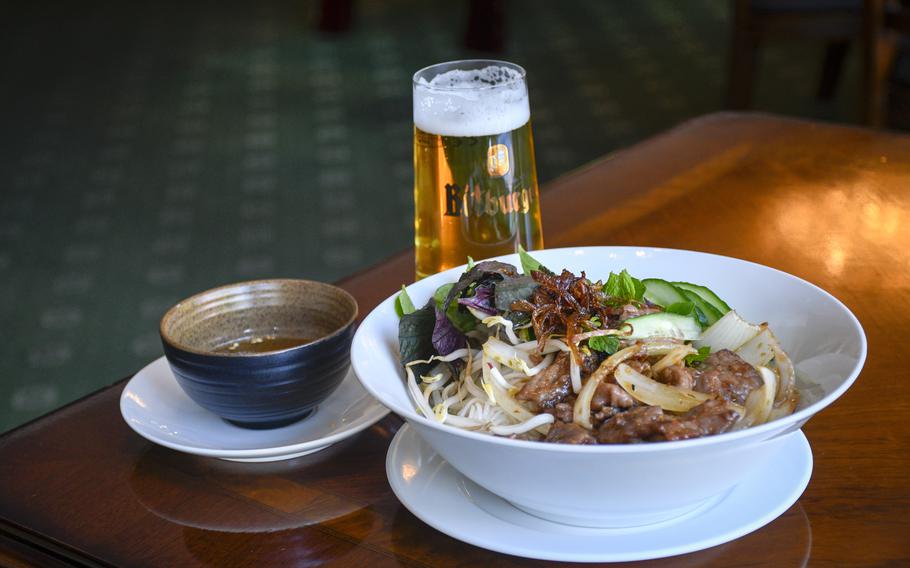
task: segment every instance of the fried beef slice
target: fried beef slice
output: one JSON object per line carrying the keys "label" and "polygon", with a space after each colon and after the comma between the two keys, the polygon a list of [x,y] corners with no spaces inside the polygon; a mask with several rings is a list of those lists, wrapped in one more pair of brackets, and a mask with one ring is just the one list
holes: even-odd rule
{"label": "fried beef slice", "polygon": [[581,445],[589,445],[598,443],[590,431],[574,423],[557,421],[552,424],[545,440],[546,442]]}
{"label": "fried beef slice", "polygon": [[566,397],[571,390],[569,353],[560,353],[548,367],[536,375],[530,378],[518,393],[515,398],[534,404],[536,410],[552,408]]}
{"label": "fried beef slice", "polygon": [[729,350],[720,350],[710,355],[702,362],[696,366],[694,390],[711,394],[719,394],[722,398],[739,404],[743,404],[751,391],[764,383],[757,370],[733,352]]}
{"label": "fried beef slice", "polygon": [[597,433],[597,442],[607,444],[681,440],[716,434],[725,432],[740,416],[722,400],[709,400],[695,407],[686,414],[679,416],[665,414],[659,406],[648,406],[636,407],[615,416],[602,424]]}

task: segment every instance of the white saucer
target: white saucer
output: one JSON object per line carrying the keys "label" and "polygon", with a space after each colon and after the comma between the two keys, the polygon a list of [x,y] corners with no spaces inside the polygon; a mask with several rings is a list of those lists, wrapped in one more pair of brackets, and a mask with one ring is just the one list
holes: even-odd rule
{"label": "white saucer", "polygon": [[733,540],[756,530],[783,514],[801,495],[808,483],[812,469],[812,454],[807,440],[801,431],[791,433],[776,459],[725,495],[689,515],[657,524],[625,529],[605,529],[577,527],[551,522],[523,512],[462,476],[417,435],[413,429],[406,425],[399,430],[391,444],[387,455],[386,468],[391,487],[400,501],[420,519],[443,533],[476,546],[512,555],[546,560],[588,562],[630,561],[667,557],[701,550]]}
{"label": "white saucer", "polygon": [[265,430],[244,429],[226,422],[214,414],[200,407],[187,396],[175,379],[165,357],[161,357],[145,367],[129,381],[120,398],[121,414],[128,425],[140,435],[152,442],[182,452],[234,461],[259,462],[284,460],[308,454],[325,448],[365,429],[384,417],[389,411],[369,395],[362,387],[353,372],[349,372],[339,387],[306,419],[284,427]]}

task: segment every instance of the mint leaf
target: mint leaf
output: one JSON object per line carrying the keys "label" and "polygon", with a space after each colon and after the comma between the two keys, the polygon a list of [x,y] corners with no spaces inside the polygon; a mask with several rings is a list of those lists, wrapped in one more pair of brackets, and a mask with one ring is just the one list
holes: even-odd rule
{"label": "mint leaf", "polygon": [[624,300],[632,300],[641,301],[646,289],[645,285],[639,280],[633,277],[624,269],[618,274],[611,272],[607,281],[603,288],[604,293],[610,296]]}
{"label": "mint leaf", "polygon": [[548,274],[553,274],[553,272],[548,269],[535,259],[520,245],[518,247],[518,252],[522,268],[523,274],[530,276],[533,271],[542,272]]}
{"label": "mint leaf", "polygon": [[401,291],[396,298],[394,305],[396,313],[400,319],[404,315],[413,313],[416,309],[407,292],[406,288],[403,284]]}
{"label": "mint leaf", "polygon": [[704,346],[699,348],[697,354],[689,355],[685,357],[685,363],[690,366],[696,363],[699,363],[705,360],[710,354],[711,349],[710,346]]}
{"label": "mint leaf", "polygon": [[604,335],[600,336],[595,336],[588,339],[588,344],[589,349],[599,351],[611,355],[618,351],[620,346],[620,341],[617,337],[609,335]]}

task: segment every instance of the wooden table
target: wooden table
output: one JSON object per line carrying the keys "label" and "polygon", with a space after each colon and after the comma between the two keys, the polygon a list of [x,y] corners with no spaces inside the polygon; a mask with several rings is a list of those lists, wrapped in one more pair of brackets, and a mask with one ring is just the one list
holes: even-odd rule
{"label": "wooden table", "polygon": [[[632,148],[607,157],[551,183],[542,196],[547,245],[641,245],[693,249],[744,258],[787,271],[827,289],[848,305],[864,324],[870,347],[866,368],[852,389],[804,427],[815,457],[814,475],[803,497],[780,518],[749,536],[708,550],[652,563],[669,566],[897,565],[910,563],[910,386],[904,345],[910,316],[910,137],[752,114],[717,114],[694,120]],[[356,437],[315,455],[273,464],[239,464],[181,454],[148,443],[125,426],[117,407],[122,381],[0,437],[0,564],[172,566],[199,565],[230,566],[304,565],[379,566],[516,565],[541,564],[468,546],[428,527],[401,506],[388,487],[384,470],[385,451],[401,421],[392,415]],[[414,274],[411,253],[404,253],[342,282],[366,312]]]}

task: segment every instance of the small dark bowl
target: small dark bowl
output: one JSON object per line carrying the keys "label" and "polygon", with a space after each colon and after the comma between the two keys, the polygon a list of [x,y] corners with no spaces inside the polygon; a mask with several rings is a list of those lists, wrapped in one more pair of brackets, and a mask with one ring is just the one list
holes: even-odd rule
{"label": "small dark bowl", "polygon": [[[342,289],[320,282],[289,279],[275,279],[244,282],[223,286],[197,294],[175,305],[161,319],[160,332],[165,354],[177,381],[189,397],[202,407],[239,426],[251,428],[273,428],[286,425],[306,417],[339,386],[350,366],[350,348],[358,306],[353,297]],[[234,342],[272,336],[312,339],[309,343],[265,352],[230,352],[225,349]]]}

